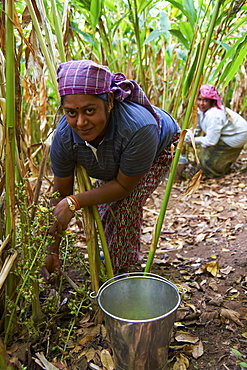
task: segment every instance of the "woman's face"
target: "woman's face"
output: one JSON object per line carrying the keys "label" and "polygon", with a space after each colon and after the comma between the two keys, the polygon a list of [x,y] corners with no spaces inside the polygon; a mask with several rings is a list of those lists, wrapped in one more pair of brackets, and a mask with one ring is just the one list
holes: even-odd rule
{"label": "woman's face", "polygon": [[213,107],[214,103],[215,102],[211,99],[206,98],[204,97],[199,93],[197,101],[198,105],[198,107],[201,111],[205,113],[206,111],[212,107]]}
{"label": "woman's face", "polygon": [[113,99],[112,94],[108,94],[108,104],[103,100],[92,95],[84,95],[77,94],[73,95],[67,95],[63,97],[63,107],[66,117],[68,123],[73,129],[83,140],[88,141],[92,141],[99,137],[103,138],[106,131],[109,115],[107,108],[110,102],[111,104]]}

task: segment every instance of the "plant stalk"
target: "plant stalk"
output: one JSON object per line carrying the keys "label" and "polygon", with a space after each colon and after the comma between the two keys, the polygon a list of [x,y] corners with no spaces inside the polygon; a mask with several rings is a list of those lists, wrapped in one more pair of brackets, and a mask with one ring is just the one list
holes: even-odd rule
{"label": "plant stalk", "polygon": [[163,223],[172,187],[178,163],[186,132],[192,110],[193,104],[198,91],[198,88],[203,71],[204,65],[208,50],[211,39],[218,15],[221,3],[222,0],[217,0],[215,4],[213,15],[210,22],[205,43],[202,52],[201,58],[199,61],[197,72],[194,79],[194,83],[192,89],[191,94],[182,126],[182,130],[177,148],[175,154],[167,184],[161,208],[156,225],[155,230],[154,236],[152,241],[148,258],[145,268],[144,272],[150,272],[151,270],[154,257],[157,247]]}

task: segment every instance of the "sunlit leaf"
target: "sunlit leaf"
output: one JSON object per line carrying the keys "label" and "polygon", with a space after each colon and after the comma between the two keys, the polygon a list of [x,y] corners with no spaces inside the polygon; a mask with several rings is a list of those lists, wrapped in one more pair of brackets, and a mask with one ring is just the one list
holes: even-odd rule
{"label": "sunlit leaf", "polygon": [[231,351],[235,354],[240,357],[242,356],[240,352],[234,348],[231,348]]}
{"label": "sunlit leaf", "polygon": [[211,261],[207,263],[204,267],[205,270],[210,273],[214,276],[216,276],[220,269],[220,267],[218,261]]}
{"label": "sunlit leaf", "polygon": [[194,346],[192,353],[192,356],[196,359],[197,359],[203,355],[204,351],[203,344],[201,340],[200,340],[198,344]]}
{"label": "sunlit leaf", "polygon": [[101,351],[101,361],[103,365],[106,369],[107,370],[114,370],[115,368],[112,358],[112,357],[109,352],[110,351],[108,351],[104,349],[104,350]]}
{"label": "sunlit leaf", "polygon": [[173,370],[184,370],[188,369],[189,365],[189,361],[188,358],[181,353],[177,353],[179,354],[176,354],[176,361],[174,365],[173,366]]}
{"label": "sunlit leaf", "polygon": [[175,334],[175,337],[176,341],[181,342],[186,342],[194,344],[199,341],[199,340],[198,336],[192,334],[187,332],[179,331]]}

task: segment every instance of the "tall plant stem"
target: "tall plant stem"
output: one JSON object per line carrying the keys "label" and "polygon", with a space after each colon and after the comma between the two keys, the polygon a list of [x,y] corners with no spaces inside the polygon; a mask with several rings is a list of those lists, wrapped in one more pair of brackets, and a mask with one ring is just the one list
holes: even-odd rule
{"label": "tall plant stem", "polygon": [[196,95],[197,94],[201,76],[203,72],[204,65],[208,50],[211,39],[218,15],[220,7],[222,0],[216,0],[215,6],[213,14],[208,29],[207,36],[199,63],[191,92],[191,94],[182,126],[182,130],[177,148],[172,165],[171,171],[168,180],[160,212],[156,224],[154,236],[152,241],[148,258],[145,269],[145,272],[150,272],[161,231],[170,195],[175,175],[178,162],[183,144],[186,131],[194,102]]}
{"label": "tall plant stem", "polygon": [[[92,206],[92,210],[98,229],[99,236],[101,241],[102,248],[103,250],[108,278],[112,278],[114,276],[109,252],[107,244],[105,237],[103,226],[100,218],[98,210],[96,206]],[[86,171],[83,167],[81,167],[85,186],[87,191],[92,189],[90,188],[92,188],[90,179]]]}
{"label": "tall plant stem", "polygon": [[[89,261],[90,273],[93,286],[94,284],[93,290],[97,290],[98,286],[99,286],[98,282],[97,271],[99,274],[99,266],[100,260],[99,255],[99,251],[97,243],[97,237],[94,222],[96,222],[101,243],[104,255],[107,275],[108,278],[112,278],[114,276],[108,248],[102,224],[99,215],[98,210],[96,206],[90,207],[85,207],[84,211],[85,217],[85,221],[86,235],[88,242],[88,249]],[[92,188],[90,179],[86,171],[82,166],[78,166],[76,175],[78,180],[79,188],[80,191],[88,191]]]}
{"label": "tall plant stem", "polygon": [[[15,204],[15,147],[16,143],[15,136],[15,72],[15,61],[14,52],[15,48],[14,37],[14,28],[12,20],[14,19],[14,0],[7,0],[6,3],[7,14],[6,21],[6,45],[9,45],[6,49],[6,178],[6,187],[5,185],[6,193],[6,235],[11,234],[11,239],[10,243],[12,248],[15,248],[15,214],[14,210]],[[15,280],[13,274],[9,274],[6,280],[6,296],[12,296],[15,288]],[[6,316],[5,323],[5,329],[8,325],[8,319]]]}
{"label": "tall plant stem", "polygon": [[140,79],[142,87],[145,93],[147,93],[146,84],[145,74],[144,72],[142,60],[142,51],[140,37],[140,31],[138,13],[138,5],[136,0],[134,0],[134,10],[131,8],[133,8],[131,4],[130,0],[129,1],[129,6],[131,10],[132,14],[133,25],[136,39],[138,52],[139,61]]}
{"label": "tall plant stem", "polygon": [[[35,254],[29,267],[26,271],[24,276],[23,276],[21,285],[18,288],[16,295],[15,301],[12,307],[11,308],[12,310],[9,317],[8,324],[6,327],[5,334],[4,343],[7,344],[13,322],[15,315],[16,309],[18,304],[24,288],[28,280],[32,274],[34,267],[37,262],[38,257],[39,259],[40,254],[44,247],[43,243],[41,243]],[[41,312],[40,309],[39,312]]]}
{"label": "tall plant stem", "polygon": [[42,35],[42,33],[40,29],[38,20],[32,4],[31,0],[26,0],[28,7],[32,20],[38,38],[48,67],[51,77],[56,94],[58,96],[57,82],[56,77],[56,73],[55,68],[50,57],[45,41]]}
{"label": "tall plant stem", "polygon": [[61,62],[65,62],[66,60],[66,58],[62,36],[61,22],[59,19],[55,0],[51,0],[52,11],[54,22],[55,30],[59,48],[59,53],[61,61]]}

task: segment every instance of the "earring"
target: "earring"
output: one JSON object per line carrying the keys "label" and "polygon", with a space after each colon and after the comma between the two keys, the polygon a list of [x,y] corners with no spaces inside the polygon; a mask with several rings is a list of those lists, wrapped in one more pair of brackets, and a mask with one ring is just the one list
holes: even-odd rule
{"label": "earring", "polygon": [[112,109],[113,107],[113,104],[109,104],[108,107],[108,112],[109,114]]}

